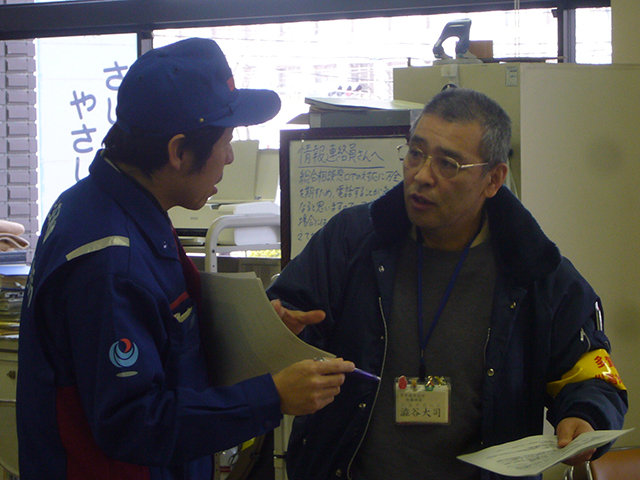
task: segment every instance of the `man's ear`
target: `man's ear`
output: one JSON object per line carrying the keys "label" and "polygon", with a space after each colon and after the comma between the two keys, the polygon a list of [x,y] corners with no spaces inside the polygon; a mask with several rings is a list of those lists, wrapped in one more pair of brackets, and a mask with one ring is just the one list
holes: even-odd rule
{"label": "man's ear", "polygon": [[504,183],[508,172],[508,167],[506,163],[499,163],[488,173],[489,177],[489,182],[485,188],[484,192],[487,199],[493,197]]}
{"label": "man's ear", "polygon": [[167,147],[168,150],[169,164],[172,168],[178,170],[182,169],[188,160],[183,147],[183,143],[185,138],[185,134],[179,134],[172,137],[169,141]]}

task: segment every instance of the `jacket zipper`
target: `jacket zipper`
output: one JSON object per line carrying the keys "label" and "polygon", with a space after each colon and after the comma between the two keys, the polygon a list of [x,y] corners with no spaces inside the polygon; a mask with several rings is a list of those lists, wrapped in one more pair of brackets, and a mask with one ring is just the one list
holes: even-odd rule
{"label": "jacket zipper", "polygon": [[483,362],[485,368],[487,365],[487,353],[490,337],[491,331],[491,327],[489,327],[487,333],[487,335],[484,348],[483,357]]}
{"label": "jacket zipper", "polygon": [[[372,416],[379,394],[381,386],[381,382],[379,382],[370,412],[365,429],[362,435],[355,451],[347,466],[347,479],[352,480],[351,468],[366,435]],[[387,331],[387,324],[382,305],[382,300],[380,296],[378,299],[384,330],[384,350],[381,374],[379,375],[382,377],[386,363],[387,345],[388,338]]]}
{"label": "jacket zipper", "polygon": [[585,332],[583,328],[581,328],[580,333],[580,339],[584,344],[585,339],[586,339],[588,346],[586,351],[590,351],[591,349],[591,344],[590,340],[588,336]]}
{"label": "jacket zipper", "polygon": [[[490,326],[487,330],[487,334],[484,348],[483,357],[483,364],[485,371],[487,367],[487,354],[491,333],[491,328]],[[485,444],[484,440],[481,435],[480,443],[483,447]]]}

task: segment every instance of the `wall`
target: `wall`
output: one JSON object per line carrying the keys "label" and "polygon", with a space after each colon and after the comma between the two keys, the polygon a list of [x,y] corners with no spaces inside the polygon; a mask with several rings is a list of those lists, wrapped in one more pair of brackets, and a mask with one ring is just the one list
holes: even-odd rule
{"label": "wall", "polygon": [[38,229],[37,182],[36,102],[35,83],[35,46],[33,41],[26,40],[0,42],[0,219],[5,219],[21,223],[25,228],[24,237],[34,246],[37,239],[36,234]]}
{"label": "wall", "polygon": [[[640,65],[588,66],[584,65],[571,68],[528,69],[522,83],[531,87],[522,96],[522,158],[532,159],[522,163],[523,202],[536,218],[543,229],[591,284],[602,299],[605,317],[605,330],[612,344],[612,357],[628,390],[630,407],[623,428],[636,428],[616,442],[617,446],[640,446],[640,377],[636,374],[640,356],[640,299],[636,293],[640,284],[640,258],[637,253],[637,244],[640,237],[640,191],[636,185],[640,174],[640,138],[637,134],[636,110],[640,102]],[[551,480],[562,478],[549,472],[544,478]]]}
{"label": "wall", "polygon": [[612,12],[612,33],[613,63],[631,63],[640,64],[640,6],[637,0],[611,0]]}

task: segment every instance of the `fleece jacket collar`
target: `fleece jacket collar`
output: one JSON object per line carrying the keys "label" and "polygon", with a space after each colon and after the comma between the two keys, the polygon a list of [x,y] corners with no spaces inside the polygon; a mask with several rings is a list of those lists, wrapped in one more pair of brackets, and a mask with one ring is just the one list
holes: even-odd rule
{"label": "fleece jacket collar", "polygon": [[[557,246],[547,237],[531,214],[511,192],[508,188],[502,186],[495,196],[485,201],[485,207],[489,222],[493,247],[504,274],[510,277],[516,284],[524,286],[553,272],[561,263],[561,255]],[[404,204],[403,182],[402,182],[371,204],[370,213],[375,232],[382,245],[389,246],[400,241],[409,232],[411,225]]]}

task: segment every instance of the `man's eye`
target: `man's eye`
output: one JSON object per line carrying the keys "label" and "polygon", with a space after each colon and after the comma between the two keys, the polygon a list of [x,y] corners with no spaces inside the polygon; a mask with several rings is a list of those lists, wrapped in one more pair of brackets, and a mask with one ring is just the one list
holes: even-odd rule
{"label": "man's eye", "polygon": [[410,148],[408,152],[408,155],[413,159],[419,160],[423,158],[424,154],[419,150]]}
{"label": "man's eye", "polygon": [[444,170],[453,171],[457,170],[458,166],[456,162],[448,157],[443,157],[439,156],[434,158],[434,162],[438,165],[438,168],[444,171]]}

